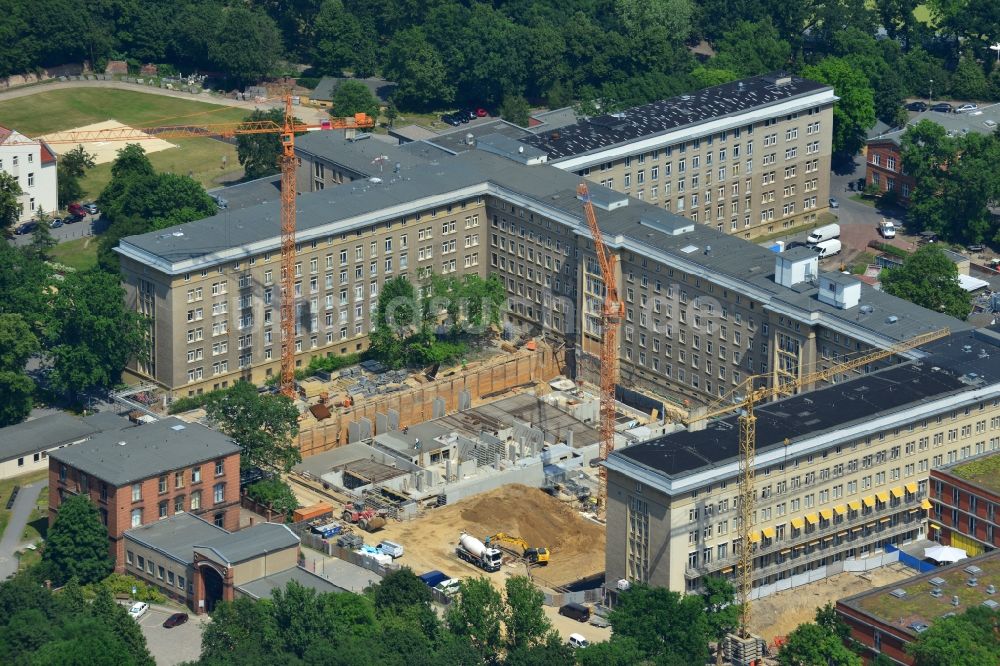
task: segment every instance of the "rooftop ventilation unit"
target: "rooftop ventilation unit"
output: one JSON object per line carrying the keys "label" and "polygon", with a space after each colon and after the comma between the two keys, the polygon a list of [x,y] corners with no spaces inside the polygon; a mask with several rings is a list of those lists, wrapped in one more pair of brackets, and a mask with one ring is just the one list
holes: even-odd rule
{"label": "rooftop ventilation unit", "polygon": [[930,591],[930,595],[935,598],[940,598],[943,596],[943,592],[941,588],[939,587],[935,587]]}
{"label": "rooftop ventilation unit", "polygon": [[644,214],[640,219],[640,225],[647,227],[668,235],[675,236],[690,232],[694,230],[694,223],[686,218],[682,218],[678,216],[665,215],[664,217],[652,217]]}
{"label": "rooftop ventilation unit", "polygon": [[898,588],[891,591],[890,594],[892,596],[899,599],[907,598],[907,593],[903,588]]}

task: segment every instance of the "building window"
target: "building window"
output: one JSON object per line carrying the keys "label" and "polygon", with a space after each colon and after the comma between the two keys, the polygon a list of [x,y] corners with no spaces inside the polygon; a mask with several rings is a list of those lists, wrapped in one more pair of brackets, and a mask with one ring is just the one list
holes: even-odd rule
{"label": "building window", "polygon": [[127,563],[128,565],[132,565],[134,560],[134,556],[132,550],[131,552],[130,550],[126,552],[126,557]]}
{"label": "building window", "polygon": [[192,511],[200,509],[201,499],[201,491],[196,491],[191,493],[190,502],[190,507]]}
{"label": "building window", "polygon": [[192,484],[199,483],[201,480],[201,467],[196,467],[191,470],[191,480]]}
{"label": "building window", "polygon": [[224,460],[219,460],[215,462],[215,476],[222,476],[224,472]]}
{"label": "building window", "polygon": [[173,586],[175,582],[175,577],[173,572],[168,570],[167,575],[167,581],[169,585]]}
{"label": "building window", "polygon": [[225,513],[218,513],[214,515],[213,523],[218,527],[223,528],[224,524]]}
{"label": "building window", "polygon": [[167,475],[161,475],[158,480],[158,492],[163,493],[167,492],[167,488],[168,480]]}
{"label": "building window", "polygon": [[164,500],[159,502],[158,506],[158,510],[159,518],[166,518],[168,514],[168,500]]}
{"label": "building window", "polygon": [[144,569],[145,565],[145,558],[142,556],[138,556],[137,559],[137,567],[140,571]]}
{"label": "building window", "polygon": [[131,516],[131,527],[134,528],[138,527],[142,525],[142,508],[132,509]]}
{"label": "building window", "polygon": [[182,513],[184,510],[184,498],[182,495],[174,498],[174,513]]}
{"label": "building window", "polygon": [[141,483],[133,483],[132,486],[132,501],[137,501],[141,500]]}
{"label": "building window", "polygon": [[163,580],[165,573],[164,567],[162,565],[157,567],[157,578],[161,580]]}
{"label": "building window", "polygon": [[213,489],[214,504],[222,503],[225,499],[224,495],[225,491],[225,483],[216,483]]}

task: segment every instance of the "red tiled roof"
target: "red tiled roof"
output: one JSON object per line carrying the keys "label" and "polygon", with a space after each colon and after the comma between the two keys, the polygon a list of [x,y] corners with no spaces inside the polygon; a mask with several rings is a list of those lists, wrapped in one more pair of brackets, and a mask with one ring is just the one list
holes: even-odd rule
{"label": "red tiled roof", "polygon": [[56,159],[55,155],[49,147],[44,141],[39,141],[40,146],[41,158],[41,163],[46,164],[55,163]]}

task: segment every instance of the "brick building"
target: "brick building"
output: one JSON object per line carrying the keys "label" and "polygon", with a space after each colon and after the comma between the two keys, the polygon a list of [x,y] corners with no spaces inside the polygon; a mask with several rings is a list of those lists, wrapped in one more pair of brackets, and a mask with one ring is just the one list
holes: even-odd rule
{"label": "brick building", "polygon": [[933,470],[930,474],[931,535],[942,543],[963,549],[971,556],[1000,547],[1000,455],[995,452]]}
{"label": "brick building", "polygon": [[203,426],[171,418],[100,434],[84,442],[52,451],[49,456],[49,522],[53,522],[66,495],[87,494],[98,508],[109,535],[110,551],[119,572],[124,570],[123,536],[126,531],[184,512],[201,515],[220,528],[235,530],[239,523],[240,449],[229,437]]}

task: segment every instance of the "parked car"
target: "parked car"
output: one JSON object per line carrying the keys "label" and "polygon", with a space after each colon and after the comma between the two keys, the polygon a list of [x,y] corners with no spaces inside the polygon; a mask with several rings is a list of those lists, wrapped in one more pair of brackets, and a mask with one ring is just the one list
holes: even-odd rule
{"label": "parked car", "polygon": [[575,649],[578,648],[585,648],[589,646],[589,641],[583,636],[577,633],[572,633],[569,638],[568,643],[569,646]]}
{"label": "parked car", "polygon": [[944,113],[948,113],[952,112],[953,108],[951,104],[943,102],[941,102],[932,106],[931,109],[932,111]]}
{"label": "parked car", "polygon": [[906,109],[912,111],[919,112],[923,112],[928,109],[928,105],[925,103],[920,101],[916,101],[906,105]]}
{"label": "parked car", "polygon": [[979,109],[978,104],[972,103],[967,103],[958,107],[953,111],[956,113],[967,113]]}
{"label": "parked car", "polygon": [[968,251],[973,253],[977,252],[981,252],[985,250],[985,246],[982,244],[972,244],[967,247]]}
{"label": "parked car", "polygon": [[483,108],[477,108],[475,111],[477,117],[481,118],[486,117],[489,115],[487,110]]}
{"label": "parked car", "polygon": [[450,598],[454,597],[461,592],[461,579],[447,579],[435,585],[433,589]]}
{"label": "parked car", "polygon": [[30,221],[21,225],[15,229],[14,233],[17,235],[23,235],[31,233],[37,228],[37,222]]}
{"label": "parked car", "polygon": [[165,620],[162,626],[165,628],[172,628],[183,624],[187,622],[189,618],[188,614],[180,612],[173,614]]}
{"label": "parked car", "polygon": [[891,220],[883,220],[879,226],[879,233],[883,236],[881,237],[888,239],[896,237],[896,228],[894,224]]}
{"label": "parked car", "polygon": [[839,203],[837,199],[835,198],[830,198],[829,201],[829,207],[832,208],[839,208]]}
{"label": "parked car", "polygon": [[50,227],[53,228],[59,228],[65,225],[61,218],[54,218],[50,223]]}
{"label": "parked car", "polygon": [[68,209],[69,213],[76,217],[84,218],[87,215],[87,211],[83,206],[78,203],[72,203],[68,205]]}
{"label": "parked car", "polygon": [[466,116],[469,120],[473,120],[477,118],[477,113],[475,109],[468,108],[470,109],[465,109],[459,112],[463,115]]}
{"label": "parked car", "polygon": [[785,251],[787,251],[795,248],[804,247],[810,247],[807,243],[800,241],[793,241],[788,243],[785,247]]}
{"label": "parked car", "polygon": [[95,203],[87,203],[83,204],[83,208],[88,214],[95,215],[100,211]]}
{"label": "parked car", "polygon": [[454,114],[446,114],[441,116],[441,120],[446,123],[453,126],[457,126],[461,124],[461,120]]}
{"label": "parked car", "polygon": [[149,607],[148,603],[144,602],[134,602],[128,611],[129,615],[134,619],[137,620],[143,616],[148,611]]}

